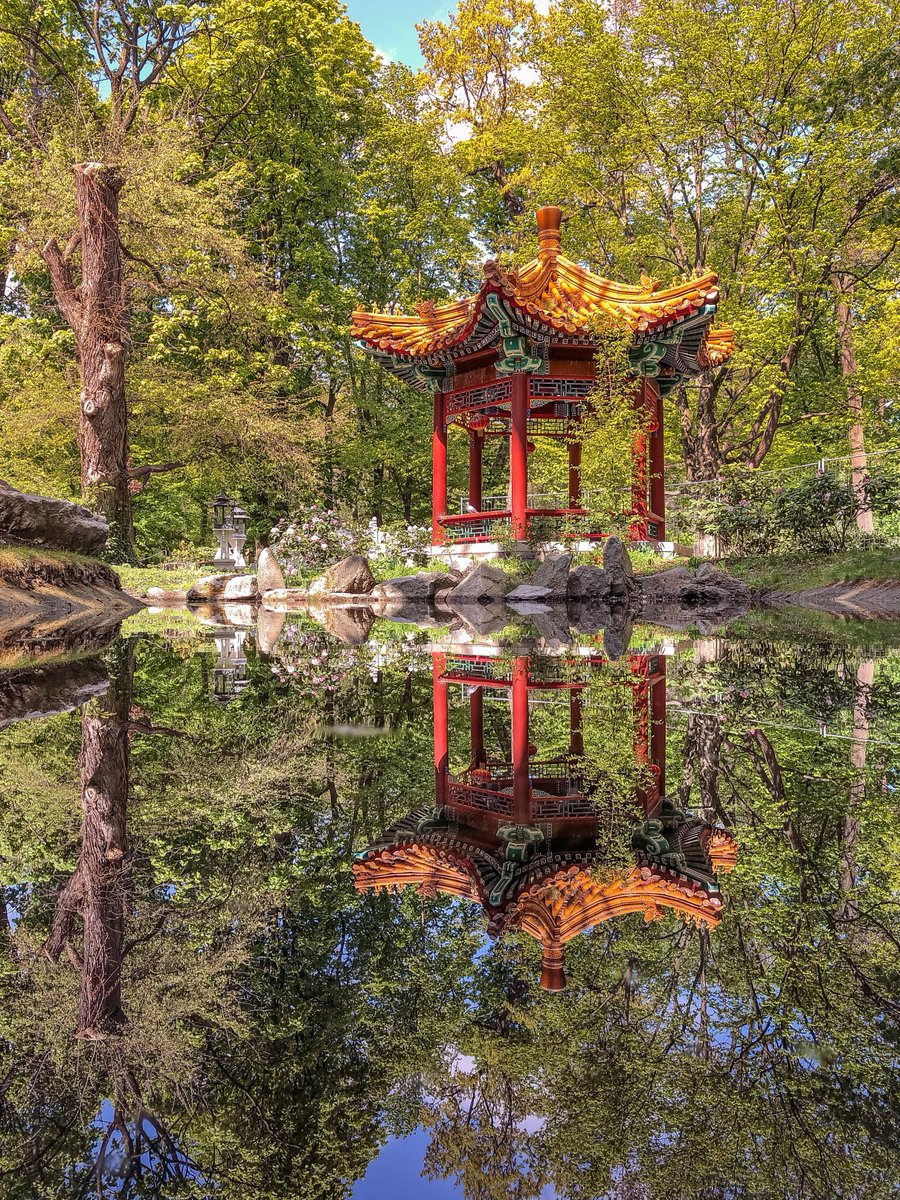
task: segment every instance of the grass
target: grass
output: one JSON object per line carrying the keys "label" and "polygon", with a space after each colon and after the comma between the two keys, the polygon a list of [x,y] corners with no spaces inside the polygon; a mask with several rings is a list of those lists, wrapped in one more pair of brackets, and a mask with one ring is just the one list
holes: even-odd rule
{"label": "grass", "polygon": [[843,582],[900,580],[900,548],[887,548],[850,550],[828,554],[795,554],[783,556],[763,556],[721,561],[718,565],[754,589],[793,592],[806,590]]}
{"label": "grass", "polygon": [[188,565],[169,567],[161,565],[145,567],[136,567],[128,565],[118,565],[114,567],[119,576],[124,590],[130,594],[145,599],[149,588],[156,587],[166,590],[187,590],[200,579],[216,572],[212,566]]}
{"label": "grass", "polygon": [[882,619],[841,617],[813,610],[794,608],[753,609],[728,625],[727,637],[770,643],[780,642],[836,645],[875,653],[888,651],[900,647],[900,623]]}

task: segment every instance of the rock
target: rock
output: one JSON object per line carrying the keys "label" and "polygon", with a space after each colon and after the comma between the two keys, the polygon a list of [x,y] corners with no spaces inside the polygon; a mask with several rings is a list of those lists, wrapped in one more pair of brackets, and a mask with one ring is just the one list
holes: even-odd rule
{"label": "rock", "polygon": [[610,594],[616,596],[624,596],[639,590],[639,585],[634,578],[633,567],[627,550],[620,539],[614,536],[607,538],[604,544],[603,555],[604,570],[609,580]]}
{"label": "rock", "polygon": [[596,635],[606,624],[609,620],[611,611],[608,605],[600,600],[588,600],[572,605],[569,615],[572,627],[578,634]]}
{"label": "rock", "polygon": [[212,602],[200,604],[194,608],[194,614],[201,623],[207,625],[241,628],[251,628],[256,620],[256,606],[248,604]]}
{"label": "rock", "polygon": [[539,636],[539,645],[546,650],[553,650],[560,649],[573,643],[566,610],[558,606],[532,615],[532,622]]}
{"label": "rock", "polygon": [[632,624],[629,607],[622,605],[612,609],[609,618],[604,627],[604,635],[603,639],[605,656],[611,661],[619,660],[627,651],[632,633]]}
{"label": "rock", "polygon": [[674,568],[643,577],[641,581],[643,616],[654,623],[676,629],[682,629],[702,624],[711,629],[741,615],[750,604],[750,593],[745,585],[708,564],[695,573],[685,568]]}
{"label": "rock", "polygon": [[149,587],[146,593],[146,598],[152,602],[154,606],[163,608],[168,607],[178,607],[184,605],[187,600],[187,593],[183,590]]}
{"label": "rock", "polygon": [[261,550],[258,557],[256,567],[257,590],[260,595],[264,596],[267,591],[275,589],[284,589],[286,585],[284,574],[275,557],[274,552],[267,547]]}
{"label": "rock", "polygon": [[305,589],[271,589],[280,593],[283,591],[289,592],[303,590],[305,595],[324,595],[327,590],[326,580],[324,576],[320,576],[310,582]]}
{"label": "rock", "polygon": [[325,612],[324,627],[330,635],[346,645],[361,645],[367,641],[374,622],[374,617],[371,609],[358,607],[350,608],[333,607]]}
{"label": "rock", "polygon": [[257,614],[257,627],[256,642],[258,651],[266,656],[272,654],[281,635],[286,618],[286,613],[262,607]]}
{"label": "rock", "polygon": [[485,636],[498,631],[504,627],[508,621],[507,611],[501,602],[496,601],[489,604],[465,602],[457,609],[455,607],[456,620],[459,624],[477,638]]}
{"label": "rock", "polygon": [[606,571],[592,564],[586,564],[575,568],[568,576],[568,590],[567,595],[570,600],[596,600],[605,599],[610,593],[610,582]]}
{"label": "rock", "polygon": [[564,553],[547,554],[540,563],[531,581],[532,585],[547,588],[549,594],[555,597],[564,597],[567,593],[567,585],[572,556]]}
{"label": "rock", "polygon": [[669,601],[678,597],[689,587],[695,586],[696,577],[689,569],[682,567],[675,567],[641,577],[641,589],[645,600],[652,599],[662,601]]}
{"label": "rock", "polygon": [[105,665],[98,657],[44,666],[36,666],[14,671],[0,673],[0,731],[21,720],[42,717],[71,710],[106,692],[109,682]]}
{"label": "rock", "polygon": [[255,575],[214,575],[200,579],[187,593],[187,604],[255,601],[258,597],[257,580]]}
{"label": "rock", "polygon": [[518,586],[511,592],[506,595],[506,603],[513,603],[525,601],[538,601],[546,599],[552,595],[551,588],[544,586],[539,586],[532,583],[526,583]]}
{"label": "rock", "polygon": [[386,601],[379,607],[378,614],[379,618],[396,623],[410,624],[422,628],[432,628],[439,627],[448,623],[448,617],[439,615],[433,606],[426,601],[418,600],[411,601],[400,598],[394,598]]}
{"label": "rock", "polygon": [[6,539],[20,543],[65,549],[87,555],[97,555],[106,544],[109,530],[105,519],[82,506],[67,501],[22,493],[0,480],[0,541]]}
{"label": "rock", "polygon": [[444,602],[456,609],[461,605],[485,604],[496,603],[505,595],[508,579],[502,569],[493,567],[486,563],[478,563],[444,597]]}
{"label": "rock", "polygon": [[435,599],[438,594],[446,592],[454,586],[454,581],[450,575],[437,572],[421,572],[413,575],[398,577],[375,586],[372,593],[373,599],[389,601],[426,604]]}
{"label": "rock", "polygon": [[375,580],[366,557],[359,555],[351,555],[332,566],[325,572],[325,590],[330,593],[360,595],[370,593],[375,585]]}

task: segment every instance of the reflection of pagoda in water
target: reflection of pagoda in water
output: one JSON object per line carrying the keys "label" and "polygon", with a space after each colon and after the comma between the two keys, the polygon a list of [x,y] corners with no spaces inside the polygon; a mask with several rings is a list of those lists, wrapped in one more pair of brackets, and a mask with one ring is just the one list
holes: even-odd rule
{"label": "reflection of pagoda in water", "polygon": [[[353,870],[359,891],[414,887],[425,897],[441,892],[480,903],[486,914],[491,936],[516,928],[533,935],[542,945],[542,986],[555,992],[565,987],[564,943],[608,918],[638,912],[651,922],[670,910],[693,923],[713,928],[720,920],[722,901],[714,873],[734,864],[737,847],[729,834],[681,812],[665,799],[665,659],[656,655],[630,654],[627,675],[618,679],[632,690],[632,736],[635,760],[641,771],[635,795],[635,827],[632,838],[633,866],[604,872],[604,853],[598,845],[600,807],[593,801],[584,752],[584,693],[591,677],[605,662],[600,657],[561,659],[517,657],[512,661],[484,656],[434,653],[434,733],[436,806],[407,814],[357,857]],[[568,694],[569,748],[562,756],[542,759],[529,737],[529,700],[546,698],[546,693]],[[469,693],[470,762],[464,772],[452,774],[449,767],[448,689],[457,683]],[[495,690],[509,698],[511,709],[511,759],[489,757],[485,747],[485,693]]]}

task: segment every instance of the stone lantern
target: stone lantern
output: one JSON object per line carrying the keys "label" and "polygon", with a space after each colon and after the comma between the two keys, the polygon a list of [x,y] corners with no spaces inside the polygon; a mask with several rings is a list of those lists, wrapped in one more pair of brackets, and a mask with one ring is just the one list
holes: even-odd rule
{"label": "stone lantern", "polygon": [[241,506],[235,505],[232,512],[233,531],[231,535],[231,542],[234,553],[234,565],[239,568],[245,567],[246,563],[243,553],[243,548],[246,541],[247,531],[247,523],[249,519],[249,515]]}
{"label": "stone lantern", "polygon": [[235,563],[233,543],[235,502],[223,492],[212,501],[213,523],[213,532],[217,536],[219,544],[213,560],[217,564],[231,566]]}
{"label": "stone lantern", "polygon": [[247,673],[247,658],[244,649],[244,642],[248,632],[243,629],[232,629],[213,636],[217,647],[218,655],[213,671],[213,698],[220,704],[225,705],[241,693],[249,684]]}

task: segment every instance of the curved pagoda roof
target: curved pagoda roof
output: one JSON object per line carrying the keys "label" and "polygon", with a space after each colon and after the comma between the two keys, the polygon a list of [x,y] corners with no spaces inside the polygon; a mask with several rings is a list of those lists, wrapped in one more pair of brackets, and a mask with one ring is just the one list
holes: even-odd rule
{"label": "curved pagoda roof", "polygon": [[631,360],[636,373],[658,376],[664,391],[680,380],[727,361],[735,348],[732,329],[711,327],[719,298],[717,273],[708,272],[668,288],[643,275],[639,286],[617,283],[597,275],[561,254],[561,209],[547,205],[537,212],[539,248],[537,257],[519,269],[506,269],[493,259],[484,265],[484,280],[478,293],[440,306],[429,300],[418,304],[414,315],[356,310],[353,314],[352,335],[361,348],[409,384],[426,390],[452,373],[454,361],[498,345],[506,338],[526,338],[532,347],[531,365],[514,359],[504,370],[502,354],[498,372],[546,367],[548,346],[589,346],[595,343],[597,318],[605,317],[634,332]]}
{"label": "curved pagoda roof", "polygon": [[442,893],[479,904],[487,915],[489,935],[498,936],[508,929],[520,929],[534,937],[542,946],[542,985],[553,991],[564,985],[563,948],[573,937],[607,920],[640,911],[648,922],[661,918],[667,910],[694,924],[714,929],[721,919],[723,903],[713,872],[731,869],[738,850],[732,836],[691,818],[683,825],[689,841],[697,841],[697,852],[676,863],[638,852],[636,866],[614,871],[605,870],[599,850],[546,851],[519,865],[505,887],[496,888],[503,875],[503,855],[471,842],[460,828],[434,828],[425,808],[408,815],[385,832],[375,845],[358,855],[352,867],[358,891],[397,891],[411,887],[427,898]]}

